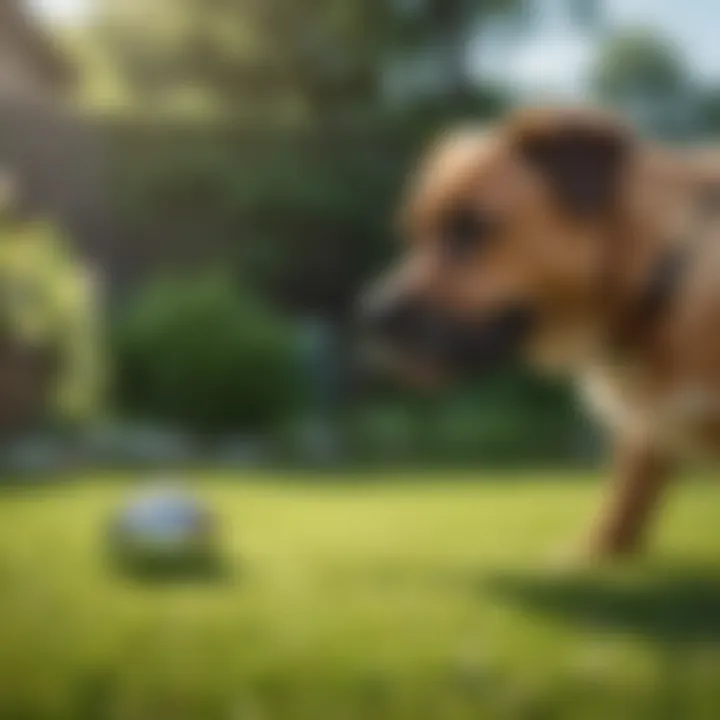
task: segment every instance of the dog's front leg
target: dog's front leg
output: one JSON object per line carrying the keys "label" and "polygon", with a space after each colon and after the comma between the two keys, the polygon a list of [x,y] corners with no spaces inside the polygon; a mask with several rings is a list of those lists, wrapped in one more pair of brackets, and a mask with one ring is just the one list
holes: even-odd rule
{"label": "dog's front leg", "polygon": [[600,515],[590,537],[589,551],[592,556],[598,558],[630,554],[640,547],[672,470],[672,459],[658,447],[646,442],[624,440],[616,443],[613,474],[607,490]]}

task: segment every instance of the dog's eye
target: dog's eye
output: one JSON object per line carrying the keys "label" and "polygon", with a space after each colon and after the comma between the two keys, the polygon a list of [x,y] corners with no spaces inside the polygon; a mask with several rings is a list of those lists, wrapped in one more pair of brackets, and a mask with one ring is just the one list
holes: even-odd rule
{"label": "dog's eye", "polygon": [[441,232],[442,240],[448,255],[454,259],[463,259],[487,239],[493,231],[493,224],[487,216],[472,208],[459,208],[448,214],[444,220]]}

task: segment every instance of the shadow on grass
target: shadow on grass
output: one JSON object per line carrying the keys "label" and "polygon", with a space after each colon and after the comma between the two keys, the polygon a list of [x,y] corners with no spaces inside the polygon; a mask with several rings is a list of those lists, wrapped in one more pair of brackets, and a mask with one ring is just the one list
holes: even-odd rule
{"label": "shadow on grass", "polygon": [[178,583],[225,584],[231,581],[234,575],[230,563],[220,557],[202,555],[177,557],[156,555],[110,555],[108,559],[114,570],[126,579],[140,583],[151,585],[170,585]]}
{"label": "shadow on grass", "polygon": [[692,642],[720,642],[720,569],[707,567],[680,569],[662,568],[642,573],[599,577],[587,575],[575,576],[547,576],[511,573],[497,574],[484,581],[482,589],[532,611],[554,616],[566,622],[594,629],[637,634],[663,643]]}

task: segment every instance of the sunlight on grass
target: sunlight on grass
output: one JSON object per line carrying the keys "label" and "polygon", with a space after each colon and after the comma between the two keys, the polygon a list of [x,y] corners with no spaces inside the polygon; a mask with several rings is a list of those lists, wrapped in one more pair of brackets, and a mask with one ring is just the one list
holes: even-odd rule
{"label": "sunlight on grass", "polygon": [[667,702],[709,718],[720,705],[720,567],[720,488],[695,482],[680,489],[664,520],[655,552],[633,568],[563,577],[543,569],[552,550],[581,532],[592,511],[599,485],[567,476],[558,478],[499,476],[481,483],[427,476],[415,484],[402,476],[333,483],[264,476],[198,478],[197,490],[221,515],[227,574],[207,582],[134,582],[116,575],[103,552],[104,522],[130,487],[119,478],[88,479],[64,485],[5,489],[0,499],[0,717],[132,718],[559,717],[654,717]]}

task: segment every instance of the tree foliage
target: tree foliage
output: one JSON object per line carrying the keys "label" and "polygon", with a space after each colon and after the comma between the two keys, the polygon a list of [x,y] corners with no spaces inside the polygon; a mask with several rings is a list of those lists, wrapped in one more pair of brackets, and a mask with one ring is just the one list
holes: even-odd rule
{"label": "tree foliage", "polygon": [[401,3],[384,0],[154,0],[151,4],[130,0],[106,0],[102,27],[104,41],[137,101],[152,107],[170,103],[175,107],[213,108],[234,114],[254,116],[272,113],[288,118],[314,116],[349,108],[353,110],[375,104],[382,90],[383,73],[398,54],[430,50],[450,86],[468,87],[467,48],[482,18],[493,12],[506,11],[516,5],[515,0],[407,0]]}
{"label": "tree foliage", "polygon": [[42,362],[34,381],[48,391],[48,397],[37,399],[47,407],[48,413],[64,420],[78,421],[87,419],[98,411],[103,383],[103,365],[101,361],[97,300],[95,282],[87,267],[76,257],[57,229],[47,223],[36,221],[11,221],[4,217],[0,222],[0,287],[3,299],[0,320],[4,352],[23,350],[28,363],[44,357],[48,362]]}
{"label": "tree foliage", "polygon": [[668,97],[682,89],[688,83],[688,74],[682,57],[673,45],[650,33],[638,31],[615,36],[604,46],[595,71],[595,86],[601,96],[612,101],[619,101],[638,96],[647,98]]}

